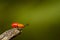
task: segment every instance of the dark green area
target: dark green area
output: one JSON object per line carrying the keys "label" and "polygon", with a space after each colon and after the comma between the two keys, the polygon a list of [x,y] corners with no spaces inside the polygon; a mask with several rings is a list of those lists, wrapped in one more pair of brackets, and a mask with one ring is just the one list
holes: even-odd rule
{"label": "dark green area", "polygon": [[11,28],[11,23],[13,22],[17,22],[25,24],[29,23],[30,25],[25,28],[24,29],[21,35],[19,35],[15,38],[11,39],[14,40],[60,40],[60,1],[58,0],[0,0],[0,34],[7,30]]}

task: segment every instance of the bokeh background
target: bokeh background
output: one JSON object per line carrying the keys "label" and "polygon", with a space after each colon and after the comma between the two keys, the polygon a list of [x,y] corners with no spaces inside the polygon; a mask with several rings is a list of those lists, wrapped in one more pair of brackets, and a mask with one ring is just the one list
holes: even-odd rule
{"label": "bokeh background", "polygon": [[28,24],[30,25],[25,28],[24,29],[21,35],[19,35],[11,40],[60,40],[60,1],[58,0],[0,0],[0,34],[9,29],[11,29],[11,23],[16,22],[22,23],[25,24],[30,23]]}

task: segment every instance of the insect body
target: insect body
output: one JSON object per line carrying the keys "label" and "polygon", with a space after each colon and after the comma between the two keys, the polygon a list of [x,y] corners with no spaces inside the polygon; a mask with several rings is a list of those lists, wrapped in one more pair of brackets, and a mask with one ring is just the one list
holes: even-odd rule
{"label": "insect body", "polygon": [[6,31],[0,35],[0,40],[9,40],[13,37],[22,32],[21,28],[22,30],[24,27],[24,25],[22,24],[17,23],[13,23],[12,25],[12,29]]}

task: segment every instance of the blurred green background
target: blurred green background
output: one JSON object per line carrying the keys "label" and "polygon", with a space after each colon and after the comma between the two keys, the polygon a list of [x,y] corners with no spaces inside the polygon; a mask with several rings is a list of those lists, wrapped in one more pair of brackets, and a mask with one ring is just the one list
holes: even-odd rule
{"label": "blurred green background", "polygon": [[19,35],[11,40],[60,40],[60,1],[58,0],[0,0],[0,34],[7,30],[11,28],[11,23],[13,22],[17,22],[25,24],[29,23],[30,25],[25,28],[24,29],[21,35]]}

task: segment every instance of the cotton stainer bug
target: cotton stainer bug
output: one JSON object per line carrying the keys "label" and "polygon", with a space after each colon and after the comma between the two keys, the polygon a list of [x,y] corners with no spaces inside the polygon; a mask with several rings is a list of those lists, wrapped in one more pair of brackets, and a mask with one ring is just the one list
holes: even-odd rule
{"label": "cotton stainer bug", "polygon": [[[22,30],[26,25],[18,23],[12,23],[11,27],[12,25],[12,29],[6,31],[0,35],[0,40],[9,40],[13,37],[17,35],[22,32]],[[27,25],[28,25],[28,24],[27,23]]]}

